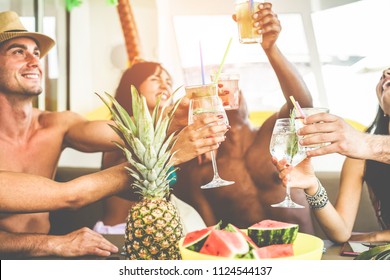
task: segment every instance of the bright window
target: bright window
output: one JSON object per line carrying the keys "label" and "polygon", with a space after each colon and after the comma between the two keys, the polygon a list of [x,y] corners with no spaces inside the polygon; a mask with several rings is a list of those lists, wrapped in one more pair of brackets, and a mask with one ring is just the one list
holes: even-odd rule
{"label": "bright window", "polygon": [[[330,9],[312,13],[313,26],[322,66],[322,76],[325,86],[325,92],[331,112],[357,121],[368,126],[374,118],[378,103],[375,94],[375,87],[382,70],[390,65],[388,47],[390,43],[387,18],[390,7],[390,0],[365,0]],[[277,110],[284,103],[279,84],[271,68],[263,51],[259,45],[243,45],[238,43],[236,24],[229,15],[207,16],[174,16],[174,23],[178,47],[186,84],[201,84],[200,56],[199,45],[201,43],[207,83],[210,73],[217,70],[228,42],[232,36],[233,40],[224,68],[225,72],[238,72],[241,76],[241,87],[244,93],[251,111],[260,110]],[[282,31],[278,40],[278,46],[291,62],[295,63],[312,93],[316,105],[324,105],[319,103],[317,79],[321,74],[314,71],[310,64],[310,59],[304,26],[300,14],[277,14],[282,24]]]}

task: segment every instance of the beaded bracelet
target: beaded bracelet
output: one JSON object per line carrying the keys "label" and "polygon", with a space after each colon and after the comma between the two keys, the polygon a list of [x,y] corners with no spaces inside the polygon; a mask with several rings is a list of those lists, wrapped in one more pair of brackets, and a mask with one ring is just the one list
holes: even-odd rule
{"label": "beaded bracelet", "polygon": [[311,209],[322,209],[329,201],[326,190],[325,189],[322,185],[320,181],[317,178],[319,188],[318,188],[317,192],[313,195],[309,195],[305,193],[307,201]]}

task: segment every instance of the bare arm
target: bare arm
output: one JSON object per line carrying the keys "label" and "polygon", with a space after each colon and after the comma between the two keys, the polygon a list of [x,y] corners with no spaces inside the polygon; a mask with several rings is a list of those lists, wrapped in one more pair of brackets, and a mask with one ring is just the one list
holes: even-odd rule
{"label": "bare arm", "polygon": [[362,153],[356,155],[357,157],[362,158],[374,160],[388,164],[390,164],[390,136],[386,135],[373,135],[365,134],[365,137],[367,142],[368,150],[366,150],[366,154]]}
{"label": "bare arm", "polygon": [[255,26],[257,22],[260,30],[262,30],[263,38],[262,46],[273,68],[278,79],[285,98],[287,102],[280,111],[278,118],[284,117],[288,117],[291,109],[293,108],[292,104],[289,100],[289,96],[294,96],[295,100],[299,101],[301,107],[312,107],[312,97],[307,87],[300,74],[291,62],[289,62],[276,45],[276,41],[281,31],[281,26],[276,14],[272,10],[272,4],[266,2],[259,6],[263,6],[258,13],[254,14],[255,20]]}
{"label": "bare arm", "polygon": [[309,135],[299,142],[304,145],[327,143],[331,143],[330,144],[315,150],[309,151],[306,153],[310,157],[334,153],[338,153],[347,156],[351,158],[376,160],[385,163],[390,163],[390,136],[386,135],[373,135],[361,132],[355,129],[342,118],[338,116],[326,113],[322,113],[309,116],[304,120],[307,125],[297,131],[298,134],[302,136]]}
{"label": "bare arm", "polygon": [[26,233],[11,233],[0,231],[0,259],[7,258],[33,256],[55,256],[70,257],[87,255],[108,256],[112,253],[116,253],[119,249],[97,233],[88,228],[82,228],[66,235],[58,236],[54,236],[42,234]]}
{"label": "bare arm", "polygon": [[[343,167],[340,188],[337,200],[334,207],[329,201],[324,208],[312,210],[315,216],[327,236],[332,240],[339,243],[347,241],[351,236],[352,231],[360,201],[363,180],[364,162],[359,160],[347,159]],[[317,191],[319,187],[318,181],[314,174],[314,170],[310,162],[310,159],[306,159],[294,168],[287,167],[285,159],[276,163],[278,170],[280,170],[280,177],[285,185],[289,183],[292,188],[303,188],[308,195],[314,195]]]}
{"label": "bare arm", "polygon": [[329,203],[325,209],[314,211],[316,217],[324,231],[331,240],[341,243],[347,241],[351,236],[359,206],[362,192],[364,169],[365,164],[364,161],[346,158],[341,173],[339,190],[334,207]]}
{"label": "bare arm", "polygon": [[89,121],[77,114],[72,112],[62,112],[61,121],[67,129],[64,136],[64,144],[66,147],[70,147],[83,152],[98,152],[111,151],[118,148],[114,145],[113,141],[122,142],[120,138],[108,124],[116,125],[113,121]]}
{"label": "bare arm", "polygon": [[0,171],[0,211],[5,212],[40,212],[56,210],[66,208],[78,208],[87,205],[100,199],[126,189],[130,186],[130,177],[124,168],[125,164],[123,164],[95,173],[86,175],[65,183],[56,182],[47,178],[29,174],[12,172]]}

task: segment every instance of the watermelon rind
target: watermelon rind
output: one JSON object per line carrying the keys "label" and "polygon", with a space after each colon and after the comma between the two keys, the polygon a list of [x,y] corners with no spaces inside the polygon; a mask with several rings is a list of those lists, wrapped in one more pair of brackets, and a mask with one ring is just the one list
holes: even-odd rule
{"label": "watermelon rind", "polygon": [[248,244],[250,249],[255,249],[259,247],[255,244],[255,243],[250,237],[237,227],[230,223],[229,224],[228,223],[224,229],[225,230],[231,232],[237,232],[241,234],[246,240]]}
{"label": "watermelon rind", "polygon": [[299,225],[297,224],[286,223],[272,220],[264,220],[249,227],[247,231],[249,236],[254,242],[258,247],[262,247],[271,245],[276,244],[286,244],[293,243],[298,235]]}
{"label": "watermelon rind", "polygon": [[219,224],[202,229],[194,231],[187,233],[184,239],[183,243],[183,247],[190,250],[198,252],[200,251],[212,230],[216,229],[220,229],[221,222],[217,223]]}

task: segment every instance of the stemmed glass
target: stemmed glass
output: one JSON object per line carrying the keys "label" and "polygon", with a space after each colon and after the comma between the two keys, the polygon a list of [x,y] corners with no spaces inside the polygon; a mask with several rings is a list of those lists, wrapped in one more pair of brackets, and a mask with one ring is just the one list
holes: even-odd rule
{"label": "stemmed glass", "polygon": [[[215,115],[222,117],[221,121],[228,125],[228,119],[221,100],[216,94],[211,96],[198,97],[194,97],[190,100],[189,113],[189,124],[192,124],[200,115],[205,116],[206,114]],[[224,180],[220,177],[218,173],[217,165],[214,151],[211,151],[211,156],[213,169],[214,173],[212,181],[205,185],[200,186],[202,189],[206,189],[220,187],[230,185],[236,182]]]}
{"label": "stemmed glass", "polygon": [[[293,166],[297,165],[306,158],[306,153],[298,143],[298,138],[295,131],[295,125],[293,119],[285,118],[277,119],[274,127],[270,143],[270,154],[280,160],[284,158]],[[290,194],[290,190],[289,183],[287,183],[286,188],[286,195],[283,201],[279,203],[270,205],[273,207],[296,208],[304,208],[304,206],[298,204],[293,201]]]}

